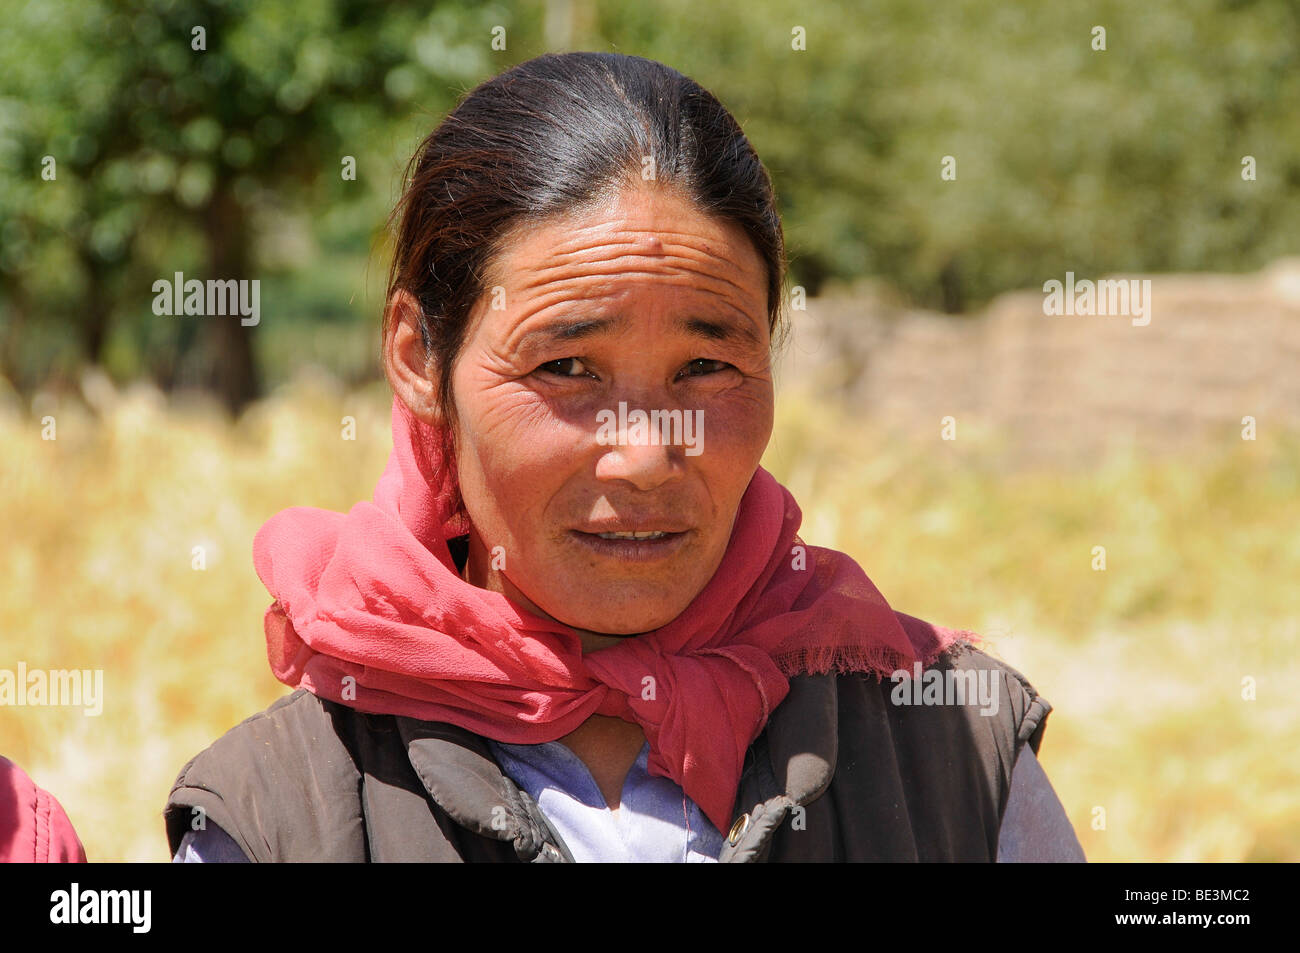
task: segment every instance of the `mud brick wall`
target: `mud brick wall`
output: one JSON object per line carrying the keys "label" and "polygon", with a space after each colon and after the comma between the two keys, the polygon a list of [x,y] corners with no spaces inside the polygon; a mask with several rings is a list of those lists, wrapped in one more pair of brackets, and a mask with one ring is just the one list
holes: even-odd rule
{"label": "mud brick wall", "polygon": [[778,367],[778,389],[797,380],[883,427],[927,439],[938,435],[943,416],[957,419],[959,441],[965,424],[997,432],[1016,456],[1025,460],[1089,460],[1104,450],[1128,442],[1141,452],[1174,450],[1207,440],[1240,439],[1242,417],[1254,416],[1261,440],[1272,428],[1300,430],[1300,258],[1283,259],[1253,275],[1183,274],[1098,276],[1150,279],[1150,323],[1136,327],[1126,315],[1044,315],[1042,291],[1021,291],[1000,296],[978,314],[951,316],[899,308],[869,290],[811,298],[806,311],[791,313],[793,334]]}

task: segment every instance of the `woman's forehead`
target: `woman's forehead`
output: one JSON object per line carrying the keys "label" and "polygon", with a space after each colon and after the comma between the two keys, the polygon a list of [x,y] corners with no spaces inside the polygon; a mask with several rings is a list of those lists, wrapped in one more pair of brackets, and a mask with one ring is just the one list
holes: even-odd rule
{"label": "woman's forehead", "polygon": [[612,305],[638,295],[651,294],[664,306],[701,307],[742,314],[765,324],[767,284],[764,265],[746,234],[737,226],[702,214],[673,191],[640,189],[623,193],[618,199],[586,212],[516,231],[494,260],[486,303],[488,310],[504,311],[517,321],[575,299]]}

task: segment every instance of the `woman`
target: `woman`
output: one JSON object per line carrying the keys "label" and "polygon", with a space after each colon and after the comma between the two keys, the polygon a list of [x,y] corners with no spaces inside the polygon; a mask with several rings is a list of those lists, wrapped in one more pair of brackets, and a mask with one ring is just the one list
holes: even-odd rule
{"label": "woman", "polygon": [[[773,427],[772,339],[779,334],[786,255],[768,175],[737,124],[713,96],[676,71],[636,56],[576,53],[537,57],[475,88],[419,148],[403,200],[384,325],[383,360],[393,391],[393,452],[373,499],[343,514],[298,507],[281,512],[257,534],[254,563],[275,600],[264,620],[273,672],[297,691],[229,732],[183,768],[165,810],[176,860],[906,860],[1083,859],[1071,828],[1034,757],[1050,707],[1017,672],[971,647],[968,636],[895,613],[850,557],[800,541],[798,504],[759,464]],[[993,686],[993,704],[911,704],[891,673],[924,669]]]}

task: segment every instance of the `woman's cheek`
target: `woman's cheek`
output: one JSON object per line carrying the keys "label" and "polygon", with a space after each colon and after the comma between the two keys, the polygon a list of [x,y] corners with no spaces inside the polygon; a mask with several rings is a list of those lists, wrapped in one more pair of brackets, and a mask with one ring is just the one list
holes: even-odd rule
{"label": "woman's cheek", "polygon": [[553,504],[563,496],[564,487],[581,465],[581,457],[575,450],[587,436],[582,429],[560,422],[545,414],[520,412],[499,418],[480,431],[476,462],[483,499],[480,508],[492,513],[483,512],[484,528],[492,527],[497,534],[514,537],[514,546],[530,547],[532,538],[550,538],[544,523],[553,513]]}
{"label": "woman's cheek", "polygon": [[497,394],[491,402],[482,402],[470,437],[486,470],[501,472],[529,468],[562,456],[573,447],[579,429],[570,424],[557,419],[545,400],[536,394],[519,390]]}
{"label": "woman's cheek", "polygon": [[698,436],[702,458],[710,457],[724,461],[727,466],[748,465],[752,460],[756,467],[769,441],[773,424],[773,414],[770,402],[764,402],[759,397],[743,394],[736,394],[703,407],[699,419],[702,425],[702,435]]}

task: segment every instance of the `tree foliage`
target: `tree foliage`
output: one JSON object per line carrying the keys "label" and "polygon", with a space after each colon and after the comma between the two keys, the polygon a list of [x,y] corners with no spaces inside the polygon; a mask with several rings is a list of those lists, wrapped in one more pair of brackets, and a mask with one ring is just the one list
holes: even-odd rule
{"label": "tree foliage", "polygon": [[[287,363],[308,354],[349,373],[373,373],[372,350],[358,351],[380,304],[358,292],[413,147],[469,87],[523,59],[554,48],[609,49],[661,59],[712,89],[739,118],[777,182],[796,282],[815,292],[828,281],[880,276],[921,304],[957,311],[1064,273],[1250,269],[1297,249],[1300,217],[1300,7],[1289,0],[1199,0],[1046,4],[1036,0],[879,0],[871,5],[767,0],[462,3],[364,3],[357,0],[82,0],[58,3],[2,0],[0,45],[0,371],[24,387],[85,360],[103,362],[118,378],[147,373],[167,386],[201,385],[239,408]],[[149,310],[151,282],[185,271],[266,279],[275,321],[246,334],[233,322],[160,319]],[[355,182],[340,174],[347,155],[357,163]],[[47,155],[57,164],[57,179],[41,178]],[[493,49],[493,28],[505,30],[506,49]],[[1242,177],[1249,156],[1256,177]]]}

